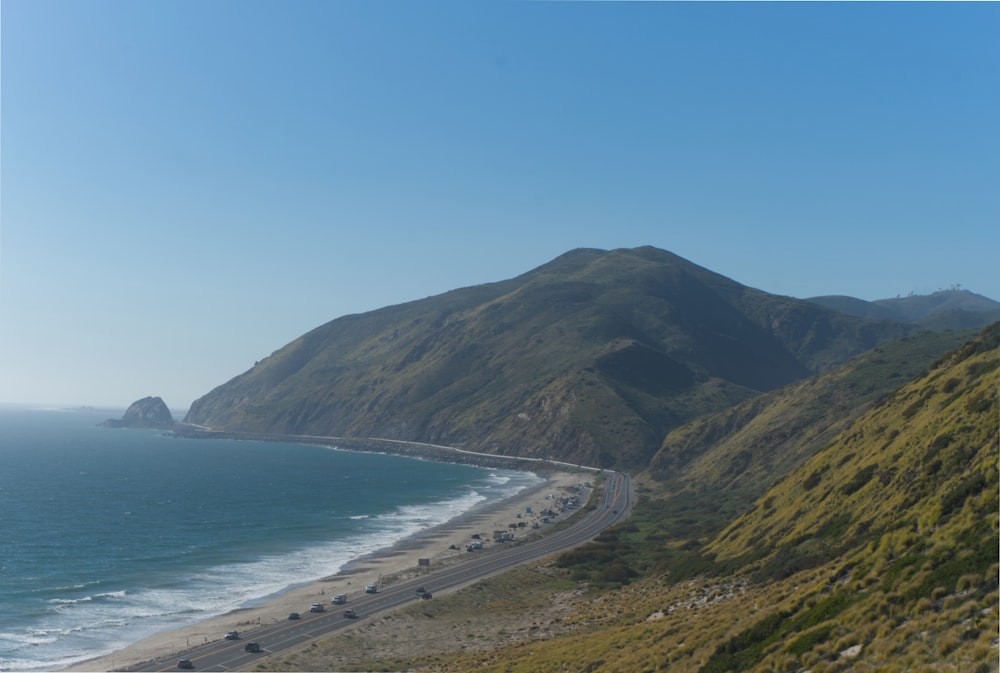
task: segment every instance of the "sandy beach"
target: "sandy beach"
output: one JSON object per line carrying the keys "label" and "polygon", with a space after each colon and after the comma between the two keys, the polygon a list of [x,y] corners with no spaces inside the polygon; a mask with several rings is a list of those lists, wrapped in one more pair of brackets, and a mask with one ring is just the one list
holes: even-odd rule
{"label": "sandy beach", "polygon": [[466,546],[473,541],[473,534],[479,534],[487,547],[494,545],[492,535],[494,530],[509,529],[509,524],[526,523],[514,533],[520,539],[536,534],[545,528],[533,529],[530,524],[540,519],[538,513],[553,506],[554,499],[562,496],[579,495],[584,503],[589,496],[594,476],[588,473],[553,472],[542,475],[546,481],[505,500],[475,508],[444,524],[425,530],[391,547],[353,562],[335,575],[294,588],[255,606],[241,609],[187,626],[155,634],[114,653],[85,661],[64,670],[75,671],[110,671],[153,660],[169,662],[177,653],[204,643],[222,639],[229,630],[238,630],[244,639],[251,640],[255,630],[287,619],[290,612],[306,613],[312,603],[324,603],[329,610],[331,597],[339,593],[358,596],[368,584],[387,586],[411,578],[423,569],[418,567],[419,559],[430,559],[430,570],[459,562],[468,556]]}

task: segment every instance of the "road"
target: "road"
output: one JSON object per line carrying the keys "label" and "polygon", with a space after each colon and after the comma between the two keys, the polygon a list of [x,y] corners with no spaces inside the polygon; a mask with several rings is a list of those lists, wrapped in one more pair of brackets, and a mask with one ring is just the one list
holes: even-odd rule
{"label": "road", "polygon": [[[261,645],[261,655],[243,651],[247,640],[213,642],[178,654],[166,660],[157,660],[125,669],[129,671],[175,671],[177,660],[188,659],[194,664],[194,670],[207,671],[247,670],[260,656],[275,653],[342,629],[382,612],[389,611],[419,600],[416,589],[422,586],[432,593],[452,590],[523,564],[561,552],[589,541],[606,528],[625,519],[633,505],[632,486],[628,475],[607,471],[604,489],[600,502],[592,509],[579,511],[566,524],[519,544],[497,545],[487,551],[470,554],[466,560],[446,568],[431,572],[419,578],[380,589],[377,594],[366,594],[352,600],[348,606],[328,606],[324,613],[303,613],[302,618],[255,630],[253,639]],[[343,609],[348,607],[356,611],[357,619],[343,617]]]}

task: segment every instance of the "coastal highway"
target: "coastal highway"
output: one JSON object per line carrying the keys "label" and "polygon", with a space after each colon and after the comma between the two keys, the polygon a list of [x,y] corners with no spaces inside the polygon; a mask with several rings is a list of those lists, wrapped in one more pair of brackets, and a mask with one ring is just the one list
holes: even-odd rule
{"label": "coastal highway", "polygon": [[[632,484],[628,475],[608,471],[599,502],[591,509],[585,508],[572,515],[565,525],[555,527],[522,543],[496,545],[488,550],[468,554],[461,562],[426,574],[418,578],[382,588],[375,594],[362,594],[343,606],[326,605],[328,611],[321,613],[302,612],[302,618],[255,629],[250,637],[235,641],[220,640],[181,652],[167,659],[159,659],[121,670],[134,671],[175,671],[178,659],[189,659],[193,664],[194,670],[205,671],[247,670],[259,658],[340,630],[378,614],[421,600],[415,590],[422,587],[433,594],[455,589],[522,564],[564,551],[593,539],[602,530],[625,519],[633,505]],[[261,646],[261,654],[244,652],[244,645],[252,640]],[[354,619],[343,617],[345,608],[352,608],[358,616]]]}

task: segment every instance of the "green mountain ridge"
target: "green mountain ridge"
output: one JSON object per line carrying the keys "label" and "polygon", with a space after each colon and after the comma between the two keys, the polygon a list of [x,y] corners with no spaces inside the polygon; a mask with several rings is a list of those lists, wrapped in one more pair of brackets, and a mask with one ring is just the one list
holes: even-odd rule
{"label": "green mountain ridge", "polygon": [[[661,250],[574,251],[517,278],[333,321],[304,336],[192,406],[199,417],[245,430],[249,420],[268,428],[332,428],[363,436],[388,430],[427,441],[620,467],[637,473],[641,496],[629,520],[554,561],[436,599],[433,614],[393,615],[417,643],[424,623],[429,637],[472,633],[497,647],[474,650],[457,641],[452,652],[381,662],[377,640],[399,629],[363,629],[257,666],[261,670],[327,670],[327,653],[358,662],[358,670],[553,672],[715,672],[964,671],[998,673],[998,586],[1000,579],[1000,322],[979,331],[928,331],[915,325],[848,316],[817,305],[753,290]],[[524,614],[525,605],[557,605],[546,622]],[[334,404],[355,424],[323,415]]]}
{"label": "green mountain ridge", "polygon": [[648,247],[612,250],[576,249],[516,278],[463,289],[367,313],[338,318],[304,335],[193,403],[185,421],[219,430],[399,439],[446,444],[477,450],[632,469],[642,469],[669,431],[701,415],[726,408],[755,395],[826,370],[879,343],[915,332],[912,325],[846,316],[808,302],[756,291],[660,249]]}
{"label": "green mountain ridge", "polygon": [[[951,350],[946,345],[969,335],[925,334],[884,344],[827,373],[758,397],[670,433],[645,482],[631,519],[557,559],[435,599],[435,608],[393,615],[390,629],[376,625],[306,647],[275,662],[260,662],[257,670],[329,670],[330,657],[358,663],[349,669],[502,673],[626,673],[668,671],[672,673],[835,673],[851,671],[997,673],[1000,593],[1000,322]],[[410,659],[379,660],[380,641],[398,638],[402,628],[414,644],[427,636],[454,643],[451,651],[424,653],[416,646]],[[753,469],[723,479],[724,466],[746,449],[759,461],[790,450],[790,456],[772,466],[770,482]],[[742,513],[718,512],[720,496],[742,502]],[[770,454],[763,446],[782,427],[787,435]],[[471,634],[496,646],[466,646]],[[831,400],[829,412],[812,407]]]}
{"label": "green mountain ridge", "polygon": [[[859,414],[820,449],[760,494],[752,508],[709,535],[703,545],[687,546],[688,558],[640,568],[635,559],[650,558],[678,541],[664,528],[663,492],[647,489],[631,520],[557,563],[578,578],[588,577],[588,567],[609,569],[626,561],[638,570],[615,572],[621,587],[582,598],[566,610],[561,634],[542,640],[528,638],[495,651],[461,655],[414,670],[543,673],[571,670],[611,673],[654,671],[714,673],[732,672],[951,671],[994,673],[998,670],[998,581],[1000,577],[1000,403],[1000,324],[995,324]],[[740,433],[739,424],[724,428],[720,423],[716,437],[725,440]],[[688,517],[713,515],[705,504],[685,512]],[[795,384],[774,402],[784,404],[801,385]],[[792,433],[806,438],[811,432],[808,423]],[[849,366],[833,377],[849,375]]]}
{"label": "green mountain ridge", "polygon": [[739,514],[769,486],[823,448],[840,432],[880,399],[926,370],[947,351],[957,348],[976,336],[976,330],[958,332],[927,332],[879,346],[825,373],[758,396],[720,412],[702,417],[668,434],[659,450],[653,457],[646,472],[662,490],[681,500],[695,498],[709,499],[734,516]]}
{"label": "green mountain ridge", "polygon": [[776,486],[758,508],[733,523],[711,547],[722,557],[760,555],[763,550],[794,554],[795,547],[822,535],[833,539],[846,532],[842,540],[854,543],[876,538],[890,530],[912,530],[919,538],[930,534],[970,503],[976,519],[984,523],[997,514],[997,493],[989,494],[988,485],[997,486],[998,412],[997,397],[1000,390],[1000,323],[986,330],[979,339],[943,358],[930,373],[896,391],[843,431],[834,442],[798,467],[792,477]]}
{"label": "green mountain ridge", "polygon": [[889,320],[913,324],[932,330],[981,328],[1000,320],[1000,303],[967,290],[952,289],[939,291],[929,295],[914,295],[878,300],[870,302],[846,296],[830,296],[812,297],[809,301],[842,313],[868,318]]}

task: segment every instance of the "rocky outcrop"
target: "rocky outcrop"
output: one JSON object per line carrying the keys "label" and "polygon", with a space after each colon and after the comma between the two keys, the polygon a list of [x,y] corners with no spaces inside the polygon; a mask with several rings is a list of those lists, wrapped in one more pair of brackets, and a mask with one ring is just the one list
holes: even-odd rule
{"label": "rocky outcrop", "polygon": [[174,421],[168,408],[160,397],[146,397],[132,403],[128,408],[121,419],[108,419],[100,425],[104,427],[123,428],[169,429],[174,427]]}

